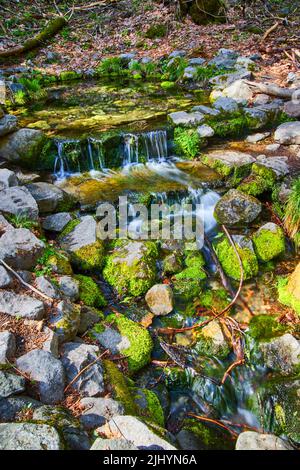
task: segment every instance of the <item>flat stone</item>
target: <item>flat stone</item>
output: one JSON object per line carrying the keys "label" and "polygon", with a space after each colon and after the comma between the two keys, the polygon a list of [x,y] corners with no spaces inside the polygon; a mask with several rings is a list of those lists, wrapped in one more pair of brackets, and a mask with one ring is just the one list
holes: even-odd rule
{"label": "flat stone", "polygon": [[257,158],[257,163],[259,163],[271,169],[275,172],[278,177],[282,177],[289,174],[290,170],[289,169],[288,161],[288,157],[282,156],[271,156],[267,157],[264,155],[259,155]]}
{"label": "flat stone", "polygon": [[14,357],[16,348],[16,342],[14,334],[8,331],[3,331],[1,332],[0,333],[0,365],[3,364],[7,364],[7,360],[10,360],[9,361]]}
{"label": "flat stone", "polygon": [[163,284],[157,284],[152,286],[146,294],[145,299],[149,308],[154,315],[166,315],[172,312],[174,305],[174,301],[173,292],[170,286]]}
{"label": "flat stone", "polygon": [[99,451],[118,451],[116,450],[125,451],[132,451],[139,450],[134,444],[124,439],[107,439],[97,438],[94,442],[90,450]]}
{"label": "flat stone", "polygon": [[271,451],[278,450],[293,450],[293,447],[286,441],[274,435],[270,434],[265,434],[259,433],[252,431],[246,431],[239,434],[236,444],[236,450],[267,450]]}
{"label": "flat stone", "polygon": [[45,313],[44,304],[40,301],[27,295],[17,294],[12,291],[0,290],[0,312],[10,315],[15,317],[26,318],[33,320],[40,320],[44,317]]}
{"label": "flat stone", "polygon": [[212,85],[215,89],[222,90],[226,89],[227,88],[234,83],[240,80],[248,80],[252,77],[252,73],[247,70],[240,70],[232,73],[224,74],[213,77],[209,80],[210,85]]}
{"label": "flat stone", "polygon": [[270,136],[270,133],[268,132],[264,132],[266,133],[258,133],[250,135],[246,138],[246,142],[255,144],[256,143],[260,142],[260,141],[264,140]]}
{"label": "flat stone", "polygon": [[215,134],[214,130],[208,125],[204,124],[197,128],[197,132],[198,132],[200,138],[206,138],[211,137]]}
{"label": "flat stone", "polygon": [[205,59],[197,57],[198,58],[192,58],[188,60],[188,64],[191,66],[199,66],[203,65],[206,61]]}
{"label": "flat stone", "polygon": [[1,265],[0,266],[0,289],[8,287],[12,284],[13,280],[11,276],[5,268]]}
{"label": "flat stone", "polygon": [[19,187],[15,186],[0,191],[0,212],[3,212],[3,214],[21,216],[27,217],[33,220],[37,220],[39,213],[37,204],[35,200],[31,195],[27,188],[23,187]]}
{"label": "flat stone", "polygon": [[222,112],[223,113],[232,113],[237,112],[239,108],[237,103],[234,99],[225,97],[219,97],[213,104],[214,108]]}
{"label": "flat stone", "polygon": [[40,276],[36,278],[36,286],[38,290],[39,290],[46,295],[51,298],[56,299],[60,298],[59,292],[56,286],[50,282],[51,281],[44,276]]}
{"label": "flat stone", "polygon": [[261,213],[262,207],[261,203],[255,198],[235,189],[230,189],[217,203],[215,209],[215,216],[219,223],[230,226],[248,224],[254,221],[259,215]]}
{"label": "flat stone", "polygon": [[108,421],[114,416],[124,414],[124,409],[122,405],[116,401],[112,399],[108,398],[92,398],[90,397],[81,399],[80,404],[85,408],[80,418],[80,420],[84,428],[89,430],[94,429],[105,424]]}
{"label": "flat stone", "polygon": [[7,114],[0,118],[0,137],[2,137],[16,130],[18,126],[17,116]]}
{"label": "flat stone", "polygon": [[33,268],[43,253],[45,248],[45,243],[39,239],[28,229],[12,229],[5,232],[0,239],[0,259],[6,262],[11,267],[17,270],[29,270]]}
{"label": "flat stone", "polygon": [[71,200],[70,196],[64,191],[58,187],[52,184],[43,182],[36,182],[38,183],[33,183],[26,186],[32,196],[36,200],[40,213],[49,213],[53,212],[59,208],[59,206]]}
{"label": "flat stone", "polygon": [[185,50],[177,50],[173,51],[173,52],[169,54],[169,58],[185,57],[187,53]]}
{"label": "flat stone", "polygon": [[46,404],[54,404],[61,401],[64,397],[65,375],[62,363],[50,353],[44,350],[36,349],[18,358],[16,362],[18,369],[27,374],[37,383],[41,401]]}
{"label": "flat stone", "polygon": [[11,396],[12,395],[18,394],[22,393],[25,389],[25,378],[5,371],[0,371],[0,398],[6,398]]}
{"label": "flat stone", "polygon": [[0,190],[6,189],[10,187],[18,186],[19,183],[16,175],[13,171],[6,169],[0,169]]}
{"label": "flat stone", "polygon": [[182,125],[185,126],[193,126],[199,124],[203,122],[205,118],[203,114],[199,112],[188,113],[184,111],[179,111],[177,112],[171,113],[168,115],[168,119],[170,120],[173,125],[178,126]]}
{"label": "flat stone", "polygon": [[249,154],[237,151],[227,150],[218,150],[214,151],[208,152],[202,162],[219,172],[225,176],[227,176],[232,172],[234,168],[240,168],[249,166],[255,162],[255,158]]}
{"label": "flat stone", "polygon": [[[63,345],[62,358],[62,363],[65,369],[68,382],[71,382],[78,373],[85,367],[96,359],[99,354],[99,349],[97,346],[80,343],[67,343]],[[104,382],[102,365],[100,360],[87,369],[75,382],[72,387],[76,390],[83,396],[93,397],[103,393],[104,391]]]}
{"label": "flat stone", "polygon": [[300,144],[300,121],[297,121],[293,122],[288,122],[280,125],[276,130],[274,136],[274,140],[279,143],[285,145]]}
{"label": "flat stone", "polygon": [[74,301],[78,300],[79,296],[79,283],[77,280],[70,276],[63,276],[58,279],[58,281],[59,287],[61,292],[72,301]]}
{"label": "flat stone", "polygon": [[213,116],[215,117],[221,114],[219,110],[203,105],[197,105],[199,106],[195,106],[192,108],[192,112],[199,112],[207,116]]}
{"label": "flat stone", "polygon": [[0,450],[59,450],[63,449],[63,445],[57,431],[53,427],[46,425],[26,423],[7,423],[3,424],[0,424]]}
{"label": "flat stone", "polygon": [[79,219],[80,223],[74,227],[72,231],[61,240],[61,247],[69,252],[74,252],[85,246],[90,245],[96,242],[96,227],[97,225],[95,219],[91,216],[84,216]]}
{"label": "flat stone", "polygon": [[50,215],[45,218],[42,225],[44,229],[44,230],[56,232],[61,232],[65,227],[72,219],[72,216],[67,212],[63,212],[51,215]]}

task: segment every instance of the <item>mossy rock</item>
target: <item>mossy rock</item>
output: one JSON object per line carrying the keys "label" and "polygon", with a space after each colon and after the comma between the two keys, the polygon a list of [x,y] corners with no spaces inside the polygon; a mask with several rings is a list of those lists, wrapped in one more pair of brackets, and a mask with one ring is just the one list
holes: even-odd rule
{"label": "mossy rock", "polygon": [[[234,450],[234,442],[231,438],[230,432],[223,431],[215,426],[211,425],[207,425],[198,421],[194,419],[186,419],[183,424],[182,429],[178,436],[178,440],[182,443],[183,447],[186,448],[185,442],[192,441],[196,447],[200,450]],[[181,431],[185,431],[184,433]]]}
{"label": "mossy rock", "polygon": [[104,256],[104,246],[102,241],[98,240],[95,243],[85,246],[75,251],[71,255],[71,261],[79,270],[84,271],[91,271],[100,270],[103,264]]}
{"label": "mossy rock", "polygon": [[252,318],[249,324],[248,334],[257,341],[267,341],[277,337],[281,336],[290,330],[288,327],[279,323],[275,316],[268,315],[257,315]]}
{"label": "mossy rock", "polygon": [[285,238],[283,230],[275,224],[270,222],[262,226],[258,231],[253,234],[252,239],[255,251],[259,260],[263,262],[267,262],[278,256],[283,254],[285,251]]}
{"label": "mossy rock", "polygon": [[122,350],[122,354],[127,357],[128,367],[129,371],[133,373],[142,368],[150,362],[153,346],[153,342],[149,332],[139,324],[129,319],[123,315],[117,314],[111,314],[106,318],[106,322],[115,326],[120,334],[122,336],[127,338],[130,344],[130,346],[126,349]]}
{"label": "mossy rock", "polygon": [[79,281],[79,297],[82,302],[86,305],[91,307],[100,308],[106,305],[107,303],[101,291],[95,281],[90,277],[82,275],[75,275],[75,279]]}
{"label": "mossy rock", "polygon": [[153,391],[146,389],[134,389],[135,393],[134,400],[138,408],[139,416],[143,416],[150,419],[159,426],[164,427],[165,422],[163,409],[157,396]]}
{"label": "mossy rock", "polygon": [[161,23],[157,23],[152,25],[148,28],[148,29],[145,34],[145,37],[150,39],[161,38],[165,36],[166,36],[167,32],[168,29],[166,24]]}
{"label": "mossy rock", "polygon": [[[251,240],[244,236],[236,235],[233,239],[242,262],[244,280],[250,279],[258,274],[258,262],[252,244]],[[215,249],[217,256],[226,274],[231,278],[235,280],[240,280],[241,276],[241,271],[238,258],[234,249],[226,237],[224,239],[216,244]]]}
{"label": "mossy rock", "polygon": [[155,282],[156,278],[156,260],[158,256],[158,251],[155,243],[151,242],[127,241],[121,240],[116,244],[112,253],[107,256],[103,271],[103,275],[106,281],[112,285],[116,289],[119,294],[131,295],[135,297],[145,294]]}
{"label": "mossy rock", "polygon": [[60,73],[59,78],[62,82],[67,81],[77,80],[82,78],[82,73],[80,73],[73,71],[64,71]]}
{"label": "mossy rock", "polygon": [[277,177],[275,173],[272,169],[268,168],[263,165],[256,163],[252,165],[252,170],[250,175],[245,179],[242,182],[237,189],[243,192],[252,196],[257,196],[267,191],[271,191],[274,186],[276,182]]}
{"label": "mossy rock", "polygon": [[278,298],[279,302],[291,308],[299,315],[300,315],[300,299],[296,297],[293,293],[293,291],[291,288],[290,282],[288,277],[284,278],[285,277],[279,277],[278,280],[277,284]]}
{"label": "mossy rock", "polygon": [[47,267],[51,268],[52,271],[57,274],[72,275],[73,273],[72,267],[67,254],[64,252],[59,251],[58,253],[49,257],[46,264]]}
{"label": "mossy rock", "polygon": [[200,356],[217,357],[220,359],[226,358],[230,352],[230,346],[226,339],[222,329],[222,325],[216,320],[212,320],[209,324],[205,326],[200,330],[195,330],[194,335],[194,339],[195,343],[193,348]]}
{"label": "mossy rock", "polygon": [[185,268],[179,273],[175,275],[173,279],[174,289],[174,294],[188,301],[190,301],[198,297],[202,291],[203,283],[207,276],[203,268],[205,263],[202,253],[189,252],[185,259]]}

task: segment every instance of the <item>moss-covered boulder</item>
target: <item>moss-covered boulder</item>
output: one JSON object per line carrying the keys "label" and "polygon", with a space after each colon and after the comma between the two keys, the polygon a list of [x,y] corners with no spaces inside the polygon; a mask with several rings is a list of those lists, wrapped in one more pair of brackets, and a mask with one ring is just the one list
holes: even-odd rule
{"label": "moss-covered boulder", "polygon": [[27,168],[34,169],[38,168],[38,162],[44,147],[47,143],[47,138],[44,133],[38,130],[23,128],[7,135],[0,139],[0,157],[12,163],[18,164]]}
{"label": "moss-covered boulder", "polygon": [[261,213],[262,207],[261,203],[255,198],[235,189],[231,189],[218,201],[215,207],[214,216],[219,223],[230,226],[241,226],[246,225],[254,221],[259,215]]}
{"label": "moss-covered boulder", "polygon": [[103,264],[104,258],[104,244],[102,240],[97,239],[96,230],[97,225],[95,219],[91,216],[85,216],[78,219],[72,220],[64,229],[59,238],[61,247],[69,253],[72,263],[78,270],[87,271],[100,270]]}
{"label": "moss-covered boulder", "polygon": [[281,303],[290,307],[300,316],[300,263],[299,263],[292,274],[288,277],[284,278],[282,277],[278,279],[278,298]]}
{"label": "moss-covered boulder", "polygon": [[112,251],[107,257],[103,271],[104,278],[116,289],[119,294],[138,296],[145,294],[150,287],[155,283],[156,275],[156,260],[158,256],[158,251],[154,242],[148,242],[119,240]]}
{"label": "moss-covered boulder", "polygon": [[285,238],[283,230],[277,224],[270,222],[260,227],[259,230],[254,233],[252,237],[252,240],[256,254],[259,260],[263,262],[267,262],[280,255],[284,253],[285,249]]}
{"label": "moss-covered boulder", "polygon": [[97,328],[96,327],[94,335],[97,341],[104,347],[108,349],[114,354],[121,354],[127,357],[128,368],[131,373],[135,372],[142,368],[150,362],[153,345],[152,339],[148,331],[139,324],[131,320],[124,315],[118,314],[110,314],[102,325],[102,331]]}
{"label": "moss-covered boulder", "polygon": [[206,165],[218,172],[222,177],[226,177],[234,175],[235,179],[245,177],[251,171],[251,166],[256,160],[250,155],[246,153],[237,151],[227,150],[216,150],[208,153],[202,157],[202,162]]}
{"label": "moss-covered boulder", "polygon": [[106,301],[101,291],[95,281],[91,277],[82,275],[74,275],[75,279],[79,282],[79,299],[87,306],[98,308],[100,308],[106,305]]}
{"label": "moss-covered boulder", "polygon": [[208,424],[205,424],[195,419],[186,419],[184,422],[181,430],[176,437],[179,443],[181,449],[185,450],[232,450],[234,447],[234,443],[229,432]]}
{"label": "moss-covered boulder", "polygon": [[256,163],[252,167],[251,174],[246,178],[242,182],[237,189],[247,194],[254,196],[258,196],[266,191],[270,191],[274,186],[277,179],[277,175],[272,169],[260,164]]}
{"label": "moss-covered boulder", "polygon": [[188,301],[198,297],[202,289],[203,283],[207,276],[204,269],[205,261],[203,256],[201,252],[196,252],[192,251],[188,253],[185,259],[185,268],[179,273],[175,275],[173,279],[174,291],[175,295]]}
{"label": "moss-covered boulder", "polygon": [[248,333],[252,338],[258,342],[263,341],[267,341],[273,338],[281,336],[288,331],[288,327],[280,323],[276,317],[271,315],[260,314],[262,315],[257,315],[252,318],[249,324]]}
{"label": "moss-covered boulder", "polygon": [[[258,274],[258,263],[256,255],[254,251],[252,241],[247,237],[240,235],[233,235],[233,239],[242,262],[243,270],[244,280],[250,279]],[[218,242],[215,246],[216,253],[221,264],[226,274],[233,279],[239,280],[241,276],[239,260],[232,245],[230,243],[227,238],[225,238]]]}

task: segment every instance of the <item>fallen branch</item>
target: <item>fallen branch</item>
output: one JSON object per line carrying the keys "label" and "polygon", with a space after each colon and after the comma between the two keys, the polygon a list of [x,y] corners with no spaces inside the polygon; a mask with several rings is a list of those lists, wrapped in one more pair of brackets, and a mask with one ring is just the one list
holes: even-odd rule
{"label": "fallen branch", "polygon": [[1,264],[18,279],[19,282],[32,291],[46,300],[51,302],[52,304],[54,301],[54,299],[46,295],[37,289],[33,286],[24,281],[20,275],[10,267],[7,263],[2,260],[0,260]]}
{"label": "fallen branch", "polygon": [[0,58],[15,56],[22,54],[35,48],[43,45],[46,40],[52,37],[62,28],[67,24],[67,20],[62,16],[56,16],[54,19],[50,20],[43,30],[32,38],[26,40],[23,45],[19,45],[12,48],[0,51]]}
{"label": "fallen branch", "polygon": [[245,363],[245,361],[243,358],[232,363],[225,372],[222,379],[220,383],[220,385],[223,385],[228,377],[230,376],[230,374],[234,368]]}
{"label": "fallen branch", "polygon": [[256,89],[260,92],[269,95],[279,97],[285,99],[291,99],[294,93],[300,92],[300,89],[295,89],[283,88],[278,86],[274,84],[266,84],[259,82],[253,82],[246,80],[245,79],[245,83],[249,85],[251,87]]}
{"label": "fallen branch", "polygon": [[190,412],[186,414],[200,421],[208,422],[213,424],[217,425],[222,428],[229,432],[229,433],[235,437],[239,436],[238,435],[238,433],[234,431],[224,424],[221,421],[206,417],[197,415],[191,412]]}
{"label": "fallen branch", "polygon": [[262,38],[262,42],[275,30],[276,30],[280,23],[278,20],[277,22],[272,25],[264,34]]}
{"label": "fallen branch", "polygon": [[65,388],[64,391],[65,394],[71,386],[75,383],[82,374],[96,363],[105,355],[110,351],[107,349],[99,356],[93,361],[81,370],[69,383]]}

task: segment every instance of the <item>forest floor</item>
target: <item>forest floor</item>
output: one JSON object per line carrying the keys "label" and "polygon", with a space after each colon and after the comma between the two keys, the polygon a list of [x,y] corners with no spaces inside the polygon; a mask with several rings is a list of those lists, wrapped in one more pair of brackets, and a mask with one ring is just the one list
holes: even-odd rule
{"label": "forest floor", "polygon": [[[22,44],[24,40],[35,35],[51,17],[60,13],[70,19],[67,26],[42,48],[29,53],[25,56],[18,59],[3,59],[1,66],[8,67],[15,64],[34,67],[53,72],[68,69],[80,69],[85,70],[96,67],[102,58],[135,51],[139,57],[160,58],[177,49],[185,49],[190,57],[200,56],[208,59],[221,47],[234,49],[245,55],[261,54],[263,67],[260,74],[271,78],[279,84],[284,85],[288,73],[297,70],[299,57],[295,56],[294,51],[299,52],[300,44],[300,7],[294,2],[270,0],[268,10],[265,2],[258,1],[248,2],[250,6],[243,15],[242,9],[236,7],[228,12],[227,24],[200,26],[194,24],[189,17],[178,19],[174,9],[174,2],[170,2],[171,6],[163,6],[163,2],[151,0],[142,1],[138,0],[102,1],[95,2],[62,0],[57,2],[42,1],[2,0],[0,7],[0,51],[18,44]],[[149,39],[146,33],[153,24],[166,25],[166,31],[163,37]],[[264,34],[278,22],[276,27],[265,39]],[[49,52],[54,53],[56,60],[49,60]]]}

